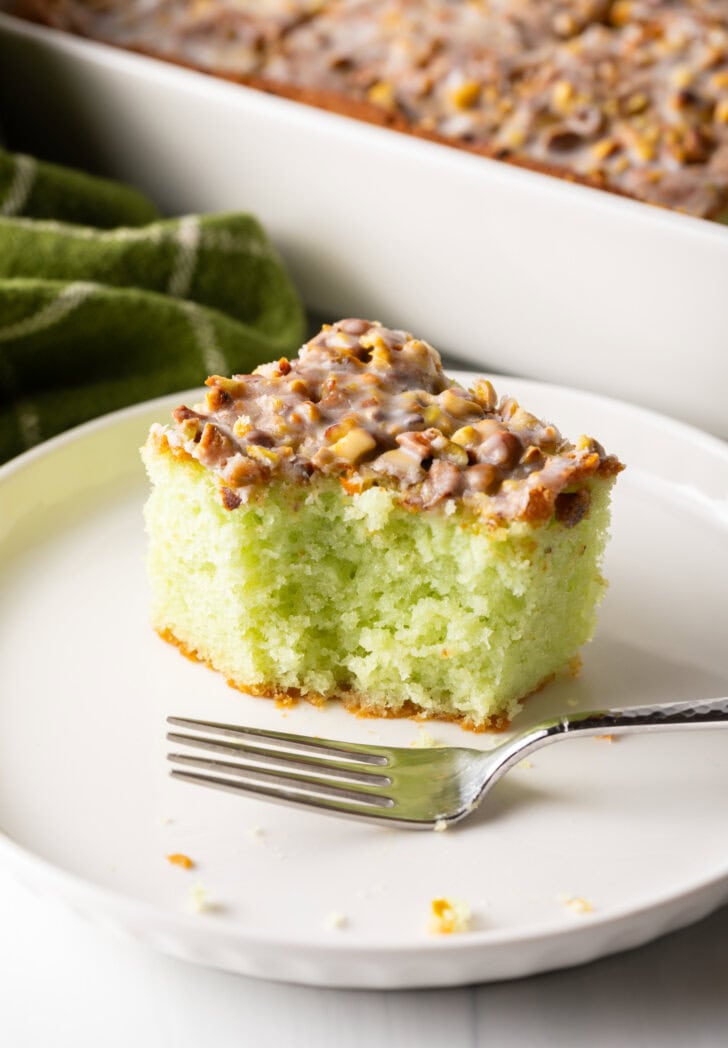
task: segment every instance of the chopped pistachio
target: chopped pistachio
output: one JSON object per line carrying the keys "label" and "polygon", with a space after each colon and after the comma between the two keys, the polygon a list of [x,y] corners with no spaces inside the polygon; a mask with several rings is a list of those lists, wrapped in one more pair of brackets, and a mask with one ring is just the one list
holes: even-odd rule
{"label": "chopped pistachio", "polygon": [[452,89],[449,93],[449,97],[454,107],[460,110],[466,110],[472,108],[476,103],[480,95],[481,87],[480,83],[475,80],[469,80]]}
{"label": "chopped pistachio", "polygon": [[370,88],[367,93],[367,97],[369,101],[376,105],[386,109],[394,109],[396,102],[394,89],[391,83],[384,81],[379,81]]}
{"label": "chopped pistachio", "polygon": [[360,427],[354,427],[331,446],[331,451],[352,464],[356,464],[369,452],[376,448],[376,441],[367,430]]}
{"label": "chopped pistachio", "polygon": [[466,447],[478,441],[478,434],[472,425],[467,425],[457,430],[451,437],[452,442],[463,447]]}

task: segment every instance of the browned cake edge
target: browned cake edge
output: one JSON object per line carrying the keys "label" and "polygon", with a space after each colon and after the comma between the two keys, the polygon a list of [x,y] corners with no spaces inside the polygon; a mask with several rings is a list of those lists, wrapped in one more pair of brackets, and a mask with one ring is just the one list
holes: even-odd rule
{"label": "browned cake edge", "polygon": [[[510,728],[510,720],[504,716],[488,718],[483,722],[477,722],[464,715],[434,713],[408,700],[400,709],[395,711],[377,704],[364,694],[353,691],[344,691],[334,696],[324,696],[314,691],[305,692],[297,688],[282,689],[276,683],[251,684],[227,677],[227,683],[231,688],[257,698],[273,699],[279,707],[292,707],[302,699],[315,706],[323,706],[329,701],[339,701],[347,711],[361,718],[408,719],[457,723],[462,728],[475,733],[492,732],[504,732]],[[177,648],[183,655],[192,661],[200,663],[217,672],[221,672],[212,661],[200,655],[196,648],[179,639],[169,627],[155,629],[161,639]],[[557,673],[550,673],[532,689],[516,701],[520,703],[539,692],[556,678]],[[571,676],[577,676],[581,668],[581,660],[578,655],[571,658],[564,668]]]}

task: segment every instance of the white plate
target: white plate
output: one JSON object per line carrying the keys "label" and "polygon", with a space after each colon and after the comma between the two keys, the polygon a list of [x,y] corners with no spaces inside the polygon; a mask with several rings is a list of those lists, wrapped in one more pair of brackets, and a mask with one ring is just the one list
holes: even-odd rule
{"label": "white plate", "polygon": [[[483,808],[457,830],[420,835],[339,820],[172,782],[165,766],[165,716],[174,713],[357,740],[407,745],[421,730],[414,722],[358,720],[332,704],[323,711],[303,705],[288,711],[229,689],[218,675],[183,658],[147,626],[141,509],[147,487],[137,453],[149,423],[186,397],[180,394],[93,422],[23,456],[0,471],[3,538],[0,557],[0,857],[32,885],[57,895],[85,916],[176,956],[252,975],[334,986],[383,987],[442,985],[512,977],[583,961],[642,942],[700,917],[728,897],[728,736],[718,730],[607,741],[573,740],[551,748],[510,774]],[[574,436],[586,429],[630,464],[615,488],[613,534],[606,569],[611,582],[596,640],[586,650],[582,678],[553,685],[529,701],[518,728],[570,703],[586,707],[725,694],[728,669],[725,633],[728,584],[728,449],[718,441],[658,416],[595,396],[503,378],[497,383]],[[430,900],[440,894],[464,899],[475,912],[475,930],[459,936],[433,938],[426,930]],[[428,730],[440,741],[488,747],[493,739],[435,723]],[[186,909],[190,889],[200,881],[217,909],[198,915]],[[578,916],[565,907],[561,895],[584,896],[594,912]],[[186,852],[199,866],[189,873],[165,861],[168,853]],[[331,929],[326,921],[334,911],[346,915],[347,927]]]}
{"label": "white plate", "polygon": [[261,219],[281,250],[308,306],[325,316],[364,315],[423,334],[444,352],[457,353],[472,365],[588,389],[652,407],[727,437],[728,228],[333,114],[0,14],[0,87],[6,131],[28,151],[95,169],[140,186],[168,212],[250,209]]}

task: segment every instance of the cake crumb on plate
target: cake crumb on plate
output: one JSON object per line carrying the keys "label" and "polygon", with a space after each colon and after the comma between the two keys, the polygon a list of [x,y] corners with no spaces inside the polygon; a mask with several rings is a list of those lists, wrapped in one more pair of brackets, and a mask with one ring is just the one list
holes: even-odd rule
{"label": "cake crumb on plate", "polygon": [[438,748],[440,744],[427,730],[420,728],[417,735],[410,743],[410,747],[415,748]]}
{"label": "cake crumb on plate", "polygon": [[575,678],[580,675],[583,665],[581,656],[577,653],[569,659],[567,668],[570,675]]}
{"label": "cake crumb on plate", "polygon": [[465,932],[471,929],[471,914],[470,907],[463,901],[443,897],[431,900],[431,916],[429,924],[429,931],[434,934],[448,934]]}
{"label": "cake crumb on plate", "polygon": [[571,895],[563,893],[559,897],[559,901],[568,909],[573,913],[579,915],[585,915],[593,912],[593,906],[591,902],[584,897]]}
{"label": "cake crumb on plate", "polygon": [[349,921],[346,915],[338,911],[332,911],[326,916],[325,925],[328,929],[338,930],[348,927]]}
{"label": "cake crumb on plate", "polygon": [[166,856],[169,863],[187,870],[194,868],[196,864],[190,857],[182,853],[173,853]]}
{"label": "cake crumb on plate", "polygon": [[216,911],[219,907],[213,903],[209,899],[207,890],[202,883],[198,882],[191,887],[188,897],[188,904],[190,909],[197,914]]}

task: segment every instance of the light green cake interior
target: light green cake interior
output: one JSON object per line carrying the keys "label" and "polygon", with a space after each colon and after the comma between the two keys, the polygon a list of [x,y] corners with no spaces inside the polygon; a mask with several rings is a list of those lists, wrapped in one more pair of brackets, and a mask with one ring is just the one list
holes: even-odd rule
{"label": "light green cake interior", "polygon": [[606,538],[610,480],[594,479],[590,511],[572,529],[555,522],[536,528],[521,522],[500,529],[476,528],[465,510],[410,512],[398,506],[392,491],[378,486],[351,497],[334,479],[303,486],[272,484],[255,500],[232,511],[222,507],[214,478],[195,461],[176,458],[149,444],[143,454],[154,487],[144,512],[150,539],[149,570],[153,596],[153,623],[240,686],[347,696],[366,709],[396,712],[410,702],[429,714],[459,717],[476,726],[514,714],[520,699],[565,665],[594,632],[596,606],[605,586],[598,566]]}

